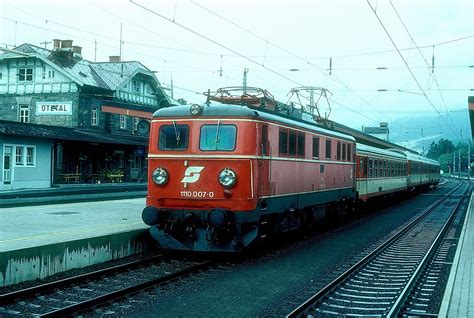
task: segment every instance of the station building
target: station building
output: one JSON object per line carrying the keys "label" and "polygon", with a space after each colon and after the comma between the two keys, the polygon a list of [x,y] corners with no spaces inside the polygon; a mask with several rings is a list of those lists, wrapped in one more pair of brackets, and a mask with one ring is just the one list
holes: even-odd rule
{"label": "station building", "polygon": [[111,57],[110,62],[91,62],[83,59],[80,47],[72,45],[72,40],[54,40],[54,48],[49,50],[29,44],[23,44],[12,50],[5,50],[0,56],[0,190],[49,187],[57,183],[118,182],[144,182],[146,178],[146,161],[149,125],[149,119],[158,108],[170,106],[171,100],[164,91],[154,73],[137,61],[121,62],[118,57]]}

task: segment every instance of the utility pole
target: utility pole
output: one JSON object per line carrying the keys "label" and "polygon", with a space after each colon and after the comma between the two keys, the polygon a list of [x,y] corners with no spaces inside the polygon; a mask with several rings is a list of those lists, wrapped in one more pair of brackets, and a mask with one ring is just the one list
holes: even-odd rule
{"label": "utility pole", "polygon": [[469,138],[468,143],[468,157],[467,161],[468,167],[467,166],[468,176],[468,180],[470,180],[471,168],[471,160],[470,162],[471,154],[471,141]]}
{"label": "utility pole", "polygon": [[119,53],[119,60],[121,63],[122,59],[122,23],[120,23],[120,38]]}
{"label": "utility pole", "polygon": [[461,150],[459,147],[458,158],[458,163],[459,167],[458,171],[459,179],[461,176]]}
{"label": "utility pole", "polygon": [[44,44],[44,48],[46,49],[48,44],[53,43],[50,41],[43,41],[45,42],[41,42],[40,44]]}
{"label": "utility pole", "polygon": [[453,153],[453,176],[455,175],[456,171],[456,155],[454,151]]}

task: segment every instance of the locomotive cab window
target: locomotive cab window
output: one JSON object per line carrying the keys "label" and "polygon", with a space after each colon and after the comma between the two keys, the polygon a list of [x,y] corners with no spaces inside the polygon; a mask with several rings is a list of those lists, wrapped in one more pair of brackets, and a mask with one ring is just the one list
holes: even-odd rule
{"label": "locomotive cab window", "polygon": [[175,123],[172,125],[161,125],[159,133],[159,143],[158,141],[159,150],[186,150],[188,146],[189,136],[189,125],[179,125]]}
{"label": "locomotive cab window", "polygon": [[237,129],[235,125],[222,124],[218,123],[216,124],[206,124],[201,126],[200,139],[200,150],[207,151],[231,151],[235,150],[236,142],[236,133]]}

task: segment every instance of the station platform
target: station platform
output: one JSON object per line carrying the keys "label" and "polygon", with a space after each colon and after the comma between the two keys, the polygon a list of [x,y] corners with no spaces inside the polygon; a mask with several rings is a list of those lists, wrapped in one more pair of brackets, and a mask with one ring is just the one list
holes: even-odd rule
{"label": "station platform", "polygon": [[0,208],[0,287],[34,279],[47,277],[70,269],[83,267],[115,259],[149,251],[155,246],[148,233],[148,227],[141,221],[141,212],[145,206],[145,196],[140,198],[100,201],[87,201],[83,202]]}
{"label": "station platform", "polygon": [[18,206],[27,206],[58,203],[75,202],[99,200],[111,200],[123,198],[137,198],[146,196],[147,183],[106,183],[104,184],[61,184],[50,188],[32,189],[8,190],[0,191],[0,208]]}
{"label": "station platform", "polygon": [[474,194],[471,193],[471,196],[468,210],[457,247],[455,256],[439,313],[439,317],[474,317]]}

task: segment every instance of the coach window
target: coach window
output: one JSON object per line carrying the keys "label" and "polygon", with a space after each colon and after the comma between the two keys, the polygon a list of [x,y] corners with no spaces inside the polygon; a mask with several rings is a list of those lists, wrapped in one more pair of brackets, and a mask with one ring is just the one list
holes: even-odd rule
{"label": "coach window", "polygon": [[345,161],[346,159],[346,145],[344,142],[342,145],[342,160]]}
{"label": "coach window", "polygon": [[336,158],[338,161],[341,160],[341,144],[338,140],[337,145]]}
{"label": "coach window", "polygon": [[331,140],[326,140],[326,159],[331,159]]}
{"label": "coach window", "polygon": [[305,154],[305,134],[302,132],[298,132],[297,139],[297,152],[298,156],[304,156]]}
{"label": "coach window", "polygon": [[290,129],[289,136],[289,142],[288,153],[291,157],[292,156],[296,155],[297,141],[297,135],[295,131],[291,131]]}
{"label": "coach window", "polygon": [[369,158],[369,178],[372,178],[373,176],[373,167],[374,163],[372,158]]}
{"label": "coach window", "polygon": [[311,155],[315,158],[319,158],[319,137],[313,137],[313,155]]}
{"label": "coach window", "polygon": [[351,150],[352,146],[351,144],[347,144],[347,160],[352,162],[353,160],[351,156]]}
{"label": "coach window", "polygon": [[210,125],[206,124],[201,126],[200,143],[200,150],[207,151],[231,151],[235,150],[236,142],[236,135],[237,129],[235,125],[224,125],[219,123]]}
{"label": "coach window", "polygon": [[280,129],[279,134],[279,154],[282,155],[287,155],[288,153],[288,131],[286,130]]}
{"label": "coach window", "polygon": [[159,150],[186,150],[188,146],[189,134],[189,125],[179,125],[175,123],[172,125],[161,125],[159,133]]}

